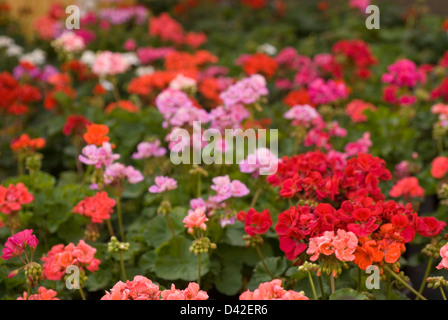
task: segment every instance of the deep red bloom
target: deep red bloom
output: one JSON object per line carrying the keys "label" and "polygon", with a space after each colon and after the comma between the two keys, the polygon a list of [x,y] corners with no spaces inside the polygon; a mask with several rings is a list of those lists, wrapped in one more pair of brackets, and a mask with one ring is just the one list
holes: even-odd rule
{"label": "deep red bloom", "polygon": [[86,130],[87,126],[91,124],[91,123],[88,119],[81,115],[71,115],[67,117],[63,130],[63,134],[66,135],[74,135],[82,137],[82,136]]}
{"label": "deep red bloom", "polygon": [[[272,221],[269,210],[267,208],[261,212],[257,212],[254,208],[250,208],[248,212],[244,216],[245,229],[246,233],[252,237],[258,234],[263,234],[267,232],[272,225]],[[239,218],[240,220],[243,215],[240,215]]]}
{"label": "deep red bloom", "polygon": [[446,222],[437,220],[435,217],[417,217],[416,224],[416,232],[421,235],[425,237],[432,237],[438,235],[445,228],[446,224]]}

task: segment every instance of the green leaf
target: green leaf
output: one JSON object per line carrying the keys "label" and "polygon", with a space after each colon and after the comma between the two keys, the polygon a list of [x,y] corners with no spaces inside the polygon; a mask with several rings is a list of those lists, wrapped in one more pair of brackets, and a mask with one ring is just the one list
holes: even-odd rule
{"label": "green leaf", "polygon": [[[147,239],[148,245],[152,245],[156,248],[160,247],[165,242],[170,240],[173,236],[167,222],[166,217],[158,215],[151,220],[149,225],[145,232],[145,238]],[[185,208],[175,207],[172,211],[168,216],[172,225],[176,235],[180,234],[185,229],[183,226],[182,221],[186,214]]]}
{"label": "green leaf", "polygon": [[[249,289],[255,289],[260,283],[267,282],[272,280],[271,276],[268,274],[261,260],[255,267],[253,275],[250,280],[248,285]],[[279,257],[270,257],[265,259],[266,265],[272,274],[274,278],[280,277],[284,273],[287,268],[287,262],[283,258]]]}
{"label": "green leaf", "polygon": [[234,264],[224,266],[220,273],[214,278],[214,283],[218,291],[226,295],[231,296],[236,295],[242,286],[242,281],[241,266],[236,265]]}
{"label": "green leaf", "polygon": [[91,274],[88,274],[88,278],[84,285],[85,288],[89,291],[108,290],[107,286],[108,286],[110,281],[114,276],[112,272],[108,270],[103,268],[103,269],[99,268],[101,269]]}
{"label": "green leaf", "polygon": [[345,288],[337,290],[330,296],[330,300],[366,300],[368,299],[366,295],[358,293],[356,290],[349,288]]}
{"label": "green leaf", "polygon": [[[155,265],[156,269],[156,275],[161,278],[168,280],[175,280],[179,279],[189,281],[197,280],[198,272],[198,257],[192,253],[189,249],[192,243],[192,241],[182,237],[171,238],[171,240],[164,244],[158,249],[156,261]],[[208,254],[201,254],[201,276],[205,275],[209,270],[209,259]]]}
{"label": "green leaf", "polygon": [[140,258],[139,263],[139,267],[146,271],[151,273],[155,271],[155,267],[156,255],[155,251],[153,251],[151,250],[144,253]]}
{"label": "green leaf", "polygon": [[246,233],[244,230],[244,225],[240,223],[236,223],[227,227],[226,226],[225,241],[225,242],[231,245],[236,246],[245,246],[245,242],[242,238]]}

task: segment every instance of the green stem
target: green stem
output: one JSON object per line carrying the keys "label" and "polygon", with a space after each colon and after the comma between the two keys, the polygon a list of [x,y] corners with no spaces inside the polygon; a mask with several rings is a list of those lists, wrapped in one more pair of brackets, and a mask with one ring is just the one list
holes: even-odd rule
{"label": "green stem", "polygon": [[79,286],[79,292],[82,300],[86,300],[86,297],[85,296],[82,288],[80,284]]}
{"label": "green stem", "polygon": [[447,299],[442,286],[439,287],[443,298],[443,300],[447,300]]}
{"label": "green stem", "polygon": [[197,175],[197,198],[200,198],[201,197],[202,183],[201,175],[199,172]]}
{"label": "green stem", "polygon": [[433,261],[433,257],[431,256],[428,262],[428,263],[425,274],[424,276],[418,292],[419,292],[421,295],[425,287],[429,273],[431,269]]}
{"label": "green stem", "polygon": [[115,235],[113,229],[112,224],[109,218],[107,221],[106,219],[106,224],[111,238],[112,237]]}
{"label": "green stem", "polygon": [[168,226],[173,236],[173,238],[176,238],[176,234],[170,220],[167,213],[166,215],[165,213],[165,217],[167,221]]}
{"label": "green stem", "polygon": [[123,281],[126,282],[127,278],[125,268],[124,262],[121,251],[119,251],[120,263],[121,270],[122,274]]}
{"label": "green stem", "polygon": [[122,215],[121,202],[121,197],[119,194],[117,197],[117,202],[116,200],[117,206],[117,212],[118,216],[119,228],[121,240],[123,243],[125,240],[125,235],[123,227]]}
{"label": "green stem", "polygon": [[311,287],[313,294],[315,300],[319,300],[318,299],[316,291],[314,284],[314,282],[312,278],[311,272],[309,270],[308,273],[308,277]]}
{"label": "green stem", "polygon": [[21,176],[24,174],[24,164],[22,159],[19,159],[18,162],[18,175]]}
{"label": "green stem", "polygon": [[392,287],[391,278],[389,273],[387,273],[386,276],[386,300],[391,300]]}
{"label": "green stem", "polygon": [[358,268],[358,276],[357,291],[360,293],[362,289],[362,272],[360,268]]}
{"label": "green stem", "polygon": [[335,280],[333,276],[334,275],[330,275],[330,281],[331,293],[333,294],[335,291]]}
{"label": "green stem", "polygon": [[322,298],[324,300],[326,300],[326,295],[323,284],[322,276],[318,276],[319,284],[321,292]]}
{"label": "green stem", "polygon": [[28,285],[27,292],[26,300],[29,300],[29,298],[31,291],[31,285]]}
{"label": "green stem", "polygon": [[255,205],[262,191],[262,189],[260,188],[258,188],[252,199],[252,200],[250,204],[250,208],[254,208]]}
{"label": "green stem", "polygon": [[413,288],[405,281],[398,275],[387,266],[385,265],[383,268],[402,284],[419,298],[423,300],[428,300]]}
{"label": "green stem", "polygon": [[83,181],[83,176],[84,174],[82,164],[79,159],[79,147],[78,143],[75,143],[75,161],[78,175],[78,179],[79,177],[81,184]]}
{"label": "green stem", "polygon": [[201,253],[198,253],[198,277],[197,282],[198,286],[200,286],[201,280]]}
{"label": "green stem", "polygon": [[264,267],[264,268],[268,274],[271,278],[272,279],[274,279],[274,277],[270,270],[269,269],[265,261],[261,251],[258,245],[255,247],[258,255]]}

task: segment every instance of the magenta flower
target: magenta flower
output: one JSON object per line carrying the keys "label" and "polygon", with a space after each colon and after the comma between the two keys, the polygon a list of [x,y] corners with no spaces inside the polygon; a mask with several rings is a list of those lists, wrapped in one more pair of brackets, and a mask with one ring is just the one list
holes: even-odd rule
{"label": "magenta flower", "polygon": [[174,179],[164,176],[159,176],[155,178],[155,185],[150,186],[149,191],[151,193],[160,193],[173,190],[177,188],[177,181]]}
{"label": "magenta flower", "polygon": [[105,141],[102,146],[98,147],[95,145],[88,145],[82,149],[82,155],[79,155],[79,160],[83,163],[87,165],[94,165],[98,169],[102,168],[102,166],[107,166],[112,165],[113,161],[120,158],[120,154],[113,154],[111,144]]}
{"label": "magenta flower", "polygon": [[159,141],[158,139],[153,142],[142,142],[138,144],[137,148],[137,152],[132,155],[133,160],[134,159],[144,159],[154,157],[160,157],[166,154],[167,150],[165,148],[161,147],[160,146],[160,139]]}
{"label": "magenta flower", "polygon": [[32,234],[34,230],[30,229],[26,229],[22,231],[15,234],[11,237],[9,237],[2,251],[3,252],[2,259],[7,260],[12,258],[16,256],[19,256],[25,251],[26,247],[30,247],[33,251],[37,247],[38,243],[38,240],[35,235]]}

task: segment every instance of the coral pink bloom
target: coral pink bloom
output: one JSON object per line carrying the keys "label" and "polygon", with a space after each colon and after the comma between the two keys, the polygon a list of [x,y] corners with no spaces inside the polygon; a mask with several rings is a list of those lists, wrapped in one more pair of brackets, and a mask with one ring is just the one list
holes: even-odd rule
{"label": "coral pink bloom", "polygon": [[58,298],[56,298],[57,292],[51,289],[45,289],[47,288],[41,286],[38,290],[38,294],[30,295],[28,299],[27,298],[27,292],[23,292],[23,297],[18,297],[17,300],[61,300]]}
{"label": "coral pink bloom", "polygon": [[138,275],[131,281],[129,280],[125,283],[120,281],[113,286],[113,288],[102,297],[101,300],[159,300],[160,296],[159,287],[150,280],[143,276]]}
{"label": "coral pink bloom", "polygon": [[438,179],[443,178],[448,171],[448,158],[443,156],[439,156],[441,157],[437,157],[432,161],[431,174],[433,177]]}
{"label": "coral pink bloom", "polygon": [[81,201],[74,207],[73,212],[89,217],[93,223],[101,223],[105,220],[109,219],[114,207],[115,207],[116,203],[114,199],[108,197],[108,194],[104,191],[98,193],[91,197],[86,197]]}
{"label": "coral pink bloom", "polygon": [[364,122],[367,120],[367,116],[364,113],[365,110],[369,110],[373,111],[377,110],[375,106],[369,103],[363,101],[363,100],[356,99],[352,101],[346,106],[345,113],[350,116],[351,120],[356,123],[359,122]]}
{"label": "coral pink bloom", "polygon": [[308,254],[312,255],[310,258],[311,261],[316,261],[318,258],[320,254],[329,255],[333,254],[335,250],[333,246],[334,231],[326,231],[322,236],[318,237],[311,238],[309,241],[309,246],[306,252]]}
{"label": "coral pink bloom", "polygon": [[76,247],[72,242],[66,246],[62,244],[53,246],[49,252],[43,257],[41,259],[44,263],[42,267],[44,278],[50,280],[61,280],[65,274],[66,268],[71,265],[74,265],[82,269],[85,268],[90,271],[93,272],[97,270],[100,263],[101,262],[93,257],[96,252],[96,249],[87,244],[81,239]]}
{"label": "coral pink bloom", "polygon": [[27,204],[31,203],[34,199],[33,195],[29,193],[27,187],[23,183],[19,183],[16,185],[10,185],[6,188],[0,185],[0,212],[8,215],[12,212],[21,210],[23,204]]}
{"label": "coral pink bloom", "polygon": [[348,232],[342,229],[338,229],[336,237],[333,241],[333,246],[335,250],[335,254],[337,258],[341,261],[354,261],[355,257],[354,253],[358,245],[358,239],[356,235],[350,231]]}
{"label": "coral pink bloom", "polygon": [[252,292],[248,290],[240,295],[239,300],[310,300],[305,296],[301,292],[287,291],[282,287],[282,280],[278,279],[274,279],[273,281],[261,283],[257,289]]}
{"label": "coral pink bloom", "polygon": [[26,247],[30,247],[34,250],[38,244],[38,240],[35,235],[32,234],[33,230],[31,229],[26,229],[22,231],[15,234],[11,237],[9,237],[3,249],[2,259],[6,260],[14,257],[15,256],[19,256],[25,251]]}
{"label": "coral pink bloom", "polygon": [[415,177],[407,177],[398,181],[392,188],[389,194],[392,197],[397,197],[404,196],[405,198],[414,197],[424,197],[424,190],[419,184],[419,180]]}
{"label": "coral pink bloom", "polygon": [[194,228],[198,228],[204,230],[206,230],[206,226],[205,222],[209,220],[208,219],[205,214],[203,210],[198,208],[199,209],[193,210],[189,210],[188,215],[183,219],[183,223],[185,223],[184,227],[188,228],[188,233],[192,234],[194,232]]}
{"label": "coral pink bloom", "polygon": [[159,176],[155,177],[155,185],[150,186],[149,191],[151,193],[160,193],[173,190],[177,188],[177,181],[174,179],[164,176]]}
{"label": "coral pink bloom", "polygon": [[439,254],[440,252],[440,256],[442,259],[438,266],[435,268],[439,269],[443,269],[441,268],[448,269],[448,243],[441,247]]}
{"label": "coral pink bloom", "polygon": [[209,298],[208,294],[204,291],[200,290],[198,283],[191,282],[185,290],[176,289],[174,284],[172,284],[171,289],[162,291],[161,294],[163,300],[206,300]]}

